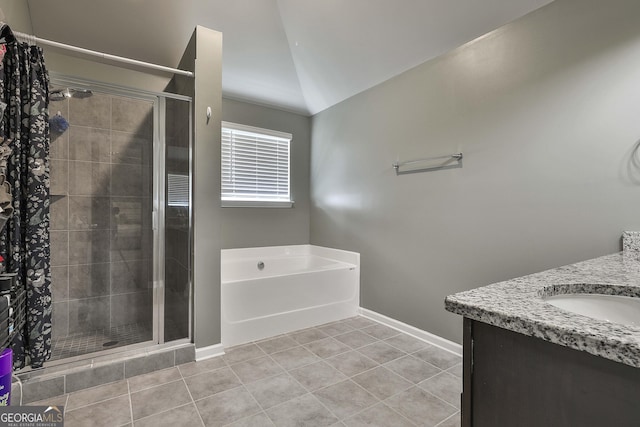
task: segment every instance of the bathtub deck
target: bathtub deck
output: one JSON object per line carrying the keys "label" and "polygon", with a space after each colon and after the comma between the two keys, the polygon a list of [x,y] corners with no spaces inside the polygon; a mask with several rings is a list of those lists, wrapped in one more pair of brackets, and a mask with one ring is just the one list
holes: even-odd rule
{"label": "bathtub deck", "polygon": [[89,420],[96,426],[95,410],[108,410],[119,419],[108,419],[106,426],[127,424],[160,426],[181,425],[208,426],[243,425],[276,426],[285,425],[326,426],[378,425],[394,427],[421,425],[448,427],[460,425],[461,359],[457,356],[363,317],[356,317],[228,349],[224,356],[196,362],[59,397],[37,403],[65,405],[65,427],[82,426]]}

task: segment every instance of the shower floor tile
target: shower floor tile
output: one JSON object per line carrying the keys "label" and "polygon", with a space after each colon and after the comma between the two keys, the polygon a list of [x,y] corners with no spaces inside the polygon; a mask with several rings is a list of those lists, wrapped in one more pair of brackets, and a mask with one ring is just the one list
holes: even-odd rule
{"label": "shower floor tile", "polygon": [[50,360],[58,360],[83,355],[151,340],[152,338],[152,332],[150,325],[139,323],[109,328],[101,329],[54,338],[52,344],[52,355]]}

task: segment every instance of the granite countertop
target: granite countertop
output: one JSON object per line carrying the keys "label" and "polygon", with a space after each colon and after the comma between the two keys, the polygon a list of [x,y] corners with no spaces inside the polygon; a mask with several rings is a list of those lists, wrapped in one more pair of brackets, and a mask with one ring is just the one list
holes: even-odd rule
{"label": "granite countertop", "polygon": [[612,323],[564,311],[545,302],[541,297],[565,293],[600,293],[640,297],[640,251],[631,250],[625,251],[482,287],[448,296],[445,300],[445,308],[449,311],[472,319],[595,355],[640,368],[640,327]]}

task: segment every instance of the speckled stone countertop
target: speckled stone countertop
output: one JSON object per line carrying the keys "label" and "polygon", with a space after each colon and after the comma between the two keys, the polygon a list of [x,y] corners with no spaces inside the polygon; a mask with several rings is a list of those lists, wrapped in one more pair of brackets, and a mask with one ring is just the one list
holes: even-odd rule
{"label": "speckled stone countertop", "polygon": [[559,309],[545,302],[543,296],[568,293],[598,293],[640,297],[640,252],[636,250],[626,250],[620,253],[597,258],[451,295],[445,298],[445,308],[449,311],[472,319],[602,357],[640,368],[640,328],[598,320]]}

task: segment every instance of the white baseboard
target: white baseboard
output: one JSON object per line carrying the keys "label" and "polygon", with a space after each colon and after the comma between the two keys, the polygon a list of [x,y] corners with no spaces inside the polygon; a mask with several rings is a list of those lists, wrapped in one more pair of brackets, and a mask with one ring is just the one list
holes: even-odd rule
{"label": "white baseboard", "polygon": [[434,345],[462,357],[462,346],[456,343],[436,335],[391,318],[370,310],[360,307],[360,314],[364,317],[382,324],[419,339],[429,344]]}
{"label": "white baseboard", "polygon": [[196,361],[200,361],[211,358],[224,355],[225,353],[223,344],[217,344],[201,348],[196,348],[195,353],[195,357]]}

